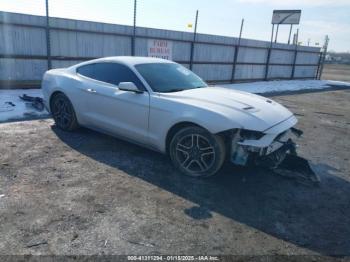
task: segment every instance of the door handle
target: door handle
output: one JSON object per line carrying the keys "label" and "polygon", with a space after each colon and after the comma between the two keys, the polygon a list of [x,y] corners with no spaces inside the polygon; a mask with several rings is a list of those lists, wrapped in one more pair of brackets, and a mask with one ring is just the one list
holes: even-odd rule
{"label": "door handle", "polygon": [[96,93],[96,90],[89,88],[87,89],[86,90],[86,91],[92,93]]}

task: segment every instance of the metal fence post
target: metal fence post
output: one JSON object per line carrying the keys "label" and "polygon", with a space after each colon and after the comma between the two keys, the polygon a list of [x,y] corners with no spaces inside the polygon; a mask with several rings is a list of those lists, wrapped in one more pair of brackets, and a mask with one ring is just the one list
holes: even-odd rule
{"label": "metal fence post", "polygon": [[244,19],[242,19],[240,31],[238,42],[238,45],[235,45],[234,48],[234,54],[233,65],[231,79],[232,84],[235,80],[235,76],[237,60],[238,56],[239,48],[241,40],[242,32],[243,29]]}
{"label": "metal fence post", "polygon": [[291,75],[291,79],[294,79],[295,73],[296,61],[298,52],[297,48],[298,46],[297,44],[295,49],[293,62]]}
{"label": "metal fence post", "polygon": [[46,0],[46,40],[47,58],[47,66],[49,71],[52,68],[51,53],[50,34],[50,30],[49,15],[49,0]]}
{"label": "metal fence post", "polygon": [[131,40],[131,52],[132,56],[135,56],[135,46],[136,30],[136,20],[137,4],[137,0],[134,0],[134,7],[133,24],[133,34]]}
{"label": "metal fence post", "polygon": [[268,47],[267,61],[266,59],[265,69],[265,73],[264,80],[267,81],[268,79],[269,68],[270,60],[271,53],[272,47],[272,45],[270,45],[269,49]]}
{"label": "metal fence post", "polygon": [[269,67],[271,51],[273,44],[274,27],[274,24],[272,24],[272,29],[271,36],[270,45],[268,49],[267,59],[266,60],[265,67],[265,71],[264,80],[266,81],[268,79]]}
{"label": "metal fence post", "polygon": [[237,61],[239,47],[239,43],[238,45],[235,45],[234,48],[234,52],[233,65],[231,77],[231,82],[232,84],[235,80],[236,65]]}
{"label": "metal fence post", "polygon": [[299,33],[299,29],[297,29],[296,38],[295,36],[296,41],[295,46],[294,57],[293,62],[291,75],[291,79],[294,79],[295,75],[295,70],[297,57],[298,51],[298,43],[299,37],[298,39]]}
{"label": "metal fence post", "polygon": [[197,30],[198,14],[198,10],[196,11],[195,26],[194,30],[193,41],[192,40],[191,45],[190,62],[190,70],[194,69],[193,68],[193,63],[194,51],[194,47],[196,39]]}

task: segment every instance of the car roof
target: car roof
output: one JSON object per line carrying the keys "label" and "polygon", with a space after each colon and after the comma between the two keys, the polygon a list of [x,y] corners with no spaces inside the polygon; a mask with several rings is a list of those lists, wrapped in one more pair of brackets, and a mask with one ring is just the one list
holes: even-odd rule
{"label": "car roof", "polygon": [[153,63],[175,63],[171,61],[159,58],[149,57],[128,56],[114,56],[112,57],[106,57],[87,61],[73,66],[73,67],[77,67],[93,63],[102,62],[115,62],[123,64],[129,66],[134,66],[138,64]]}

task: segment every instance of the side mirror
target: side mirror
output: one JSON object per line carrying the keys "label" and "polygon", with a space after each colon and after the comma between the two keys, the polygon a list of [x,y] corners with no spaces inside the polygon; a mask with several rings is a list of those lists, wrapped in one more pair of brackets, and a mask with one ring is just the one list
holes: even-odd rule
{"label": "side mirror", "polygon": [[119,90],[132,92],[137,93],[143,93],[143,91],[139,90],[133,82],[120,82],[118,86]]}

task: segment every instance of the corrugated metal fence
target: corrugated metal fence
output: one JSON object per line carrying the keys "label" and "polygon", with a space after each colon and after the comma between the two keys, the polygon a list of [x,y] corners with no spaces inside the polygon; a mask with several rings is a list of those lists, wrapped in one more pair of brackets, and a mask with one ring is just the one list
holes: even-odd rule
{"label": "corrugated metal fence", "polygon": [[[52,68],[64,67],[87,60],[99,57],[125,55],[131,55],[132,47],[133,27],[129,26],[56,18],[50,18],[50,42],[51,56],[47,56],[46,39],[46,18],[42,16],[37,16],[4,12],[0,12],[0,66],[0,86],[16,85],[25,83],[30,84],[37,84],[48,67],[48,58],[52,61]],[[209,82],[227,82],[250,81],[278,79],[313,79],[317,77],[320,65],[320,48],[284,44],[253,40],[242,39],[238,46],[238,38],[201,34],[197,34],[193,50],[193,56],[191,56],[193,37],[193,33],[148,28],[136,27],[135,56],[147,56],[147,39],[155,39],[172,41],[172,50],[173,60],[188,67],[192,61],[193,71]]]}

